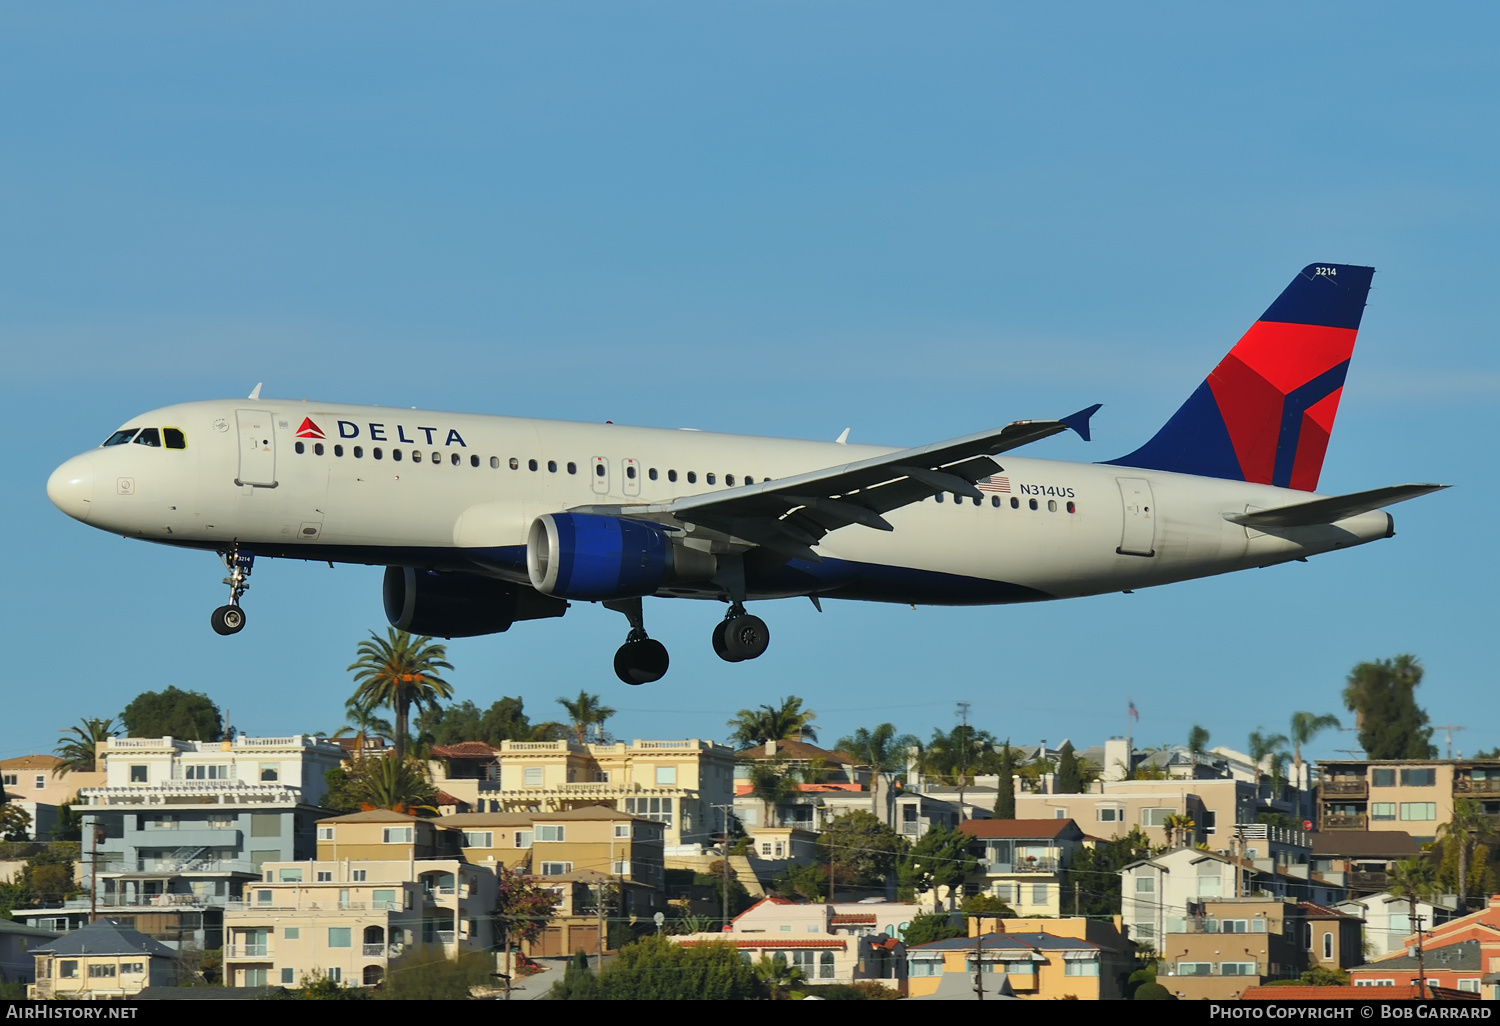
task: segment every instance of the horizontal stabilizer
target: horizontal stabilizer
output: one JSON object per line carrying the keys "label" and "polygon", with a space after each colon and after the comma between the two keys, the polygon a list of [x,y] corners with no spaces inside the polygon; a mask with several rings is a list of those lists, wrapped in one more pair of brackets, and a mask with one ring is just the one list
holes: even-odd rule
{"label": "horizontal stabilizer", "polygon": [[1245,513],[1225,513],[1224,519],[1253,529],[1288,528],[1328,524],[1449,487],[1441,484],[1405,484],[1326,498],[1276,508]]}

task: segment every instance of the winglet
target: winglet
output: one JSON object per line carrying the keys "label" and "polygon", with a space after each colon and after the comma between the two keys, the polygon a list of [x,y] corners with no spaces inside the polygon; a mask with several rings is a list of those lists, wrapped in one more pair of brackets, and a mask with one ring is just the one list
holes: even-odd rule
{"label": "winglet", "polygon": [[835,440],[837,444],[846,444],[850,433],[850,428],[846,427],[836,440]]}
{"label": "winglet", "polygon": [[259,400],[263,383],[258,382],[249,394],[247,398],[251,400]]}
{"label": "winglet", "polygon": [[1102,404],[1096,404],[1060,419],[1060,423],[1073,430],[1085,441],[1090,441],[1090,419],[1098,410],[1102,408]]}

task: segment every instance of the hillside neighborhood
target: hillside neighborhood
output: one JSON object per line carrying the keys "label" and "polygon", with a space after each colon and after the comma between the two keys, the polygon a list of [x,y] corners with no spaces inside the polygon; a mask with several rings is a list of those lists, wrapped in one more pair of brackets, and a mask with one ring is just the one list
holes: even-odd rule
{"label": "hillside neighborhood", "polygon": [[[37,752],[1,761],[0,997],[47,999],[263,997],[576,999],[829,998],[932,1000],[1346,998],[1374,987],[1390,998],[1500,999],[1500,752],[1440,752],[1415,696],[1422,665],[1409,655],[1355,666],[1341,695],[1361,748],[1336,761],[1304,757],[1318,736],[1347,725],[1326,711],[1291,711],[1248,732],[1243,750],[1196,726],[1184,743],[1145,747],[1130,736],[1022,742],[961,721],[925,739],[876,722],[837,739],[819,737],[816,711],[787,696],[683,738],[617,738],[607,728],[614,711],[591,693],[557,699],[555,720],[533,720],[520,699],[457,701],[443,644],[392,630],[359,645],[346,725],[327,733],[248,737],[233,728],[206,694],[172,687],[138,696],[116,717],[86,718]],[[1138,730],[1133,702],[1121,721]]]}

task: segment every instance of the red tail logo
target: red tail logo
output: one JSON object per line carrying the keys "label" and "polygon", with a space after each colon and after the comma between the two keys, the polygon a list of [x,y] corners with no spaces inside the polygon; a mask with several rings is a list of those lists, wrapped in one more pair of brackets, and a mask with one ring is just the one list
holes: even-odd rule
{"label": "red tail logo", "polygon": [[305,438],[322,439],[326,438],[323,432],[310,418],[304,418],[296,432],[296,437]]}

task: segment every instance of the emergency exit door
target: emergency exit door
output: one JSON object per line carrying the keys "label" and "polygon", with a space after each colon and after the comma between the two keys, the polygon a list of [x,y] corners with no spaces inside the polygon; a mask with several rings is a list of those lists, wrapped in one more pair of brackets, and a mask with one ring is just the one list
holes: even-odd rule
{"label": "emergency exit door", "polygon": [[1121,554],[1149,557],[1154,555],[1155,526],[1157,518],[1150,484],[1146,479],[1120,478],[1118,482],[1123,504],[1123,518],[1122,539],[1116,551]]}
{"label": "emergency exit door", "polygon": [[274,417],[272,412],[263,410],[236,410],[239,441],[239,468],[236,484],[266,487],[276,487],[275,464]]}

